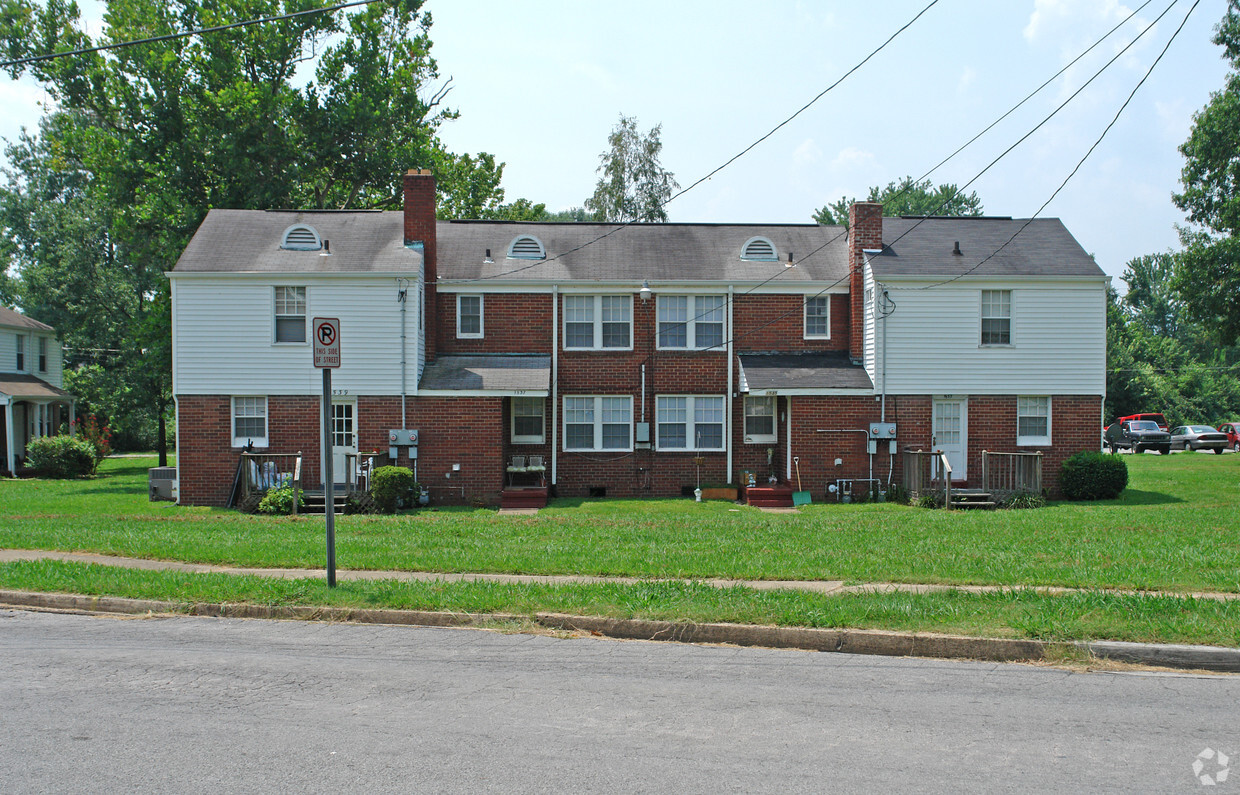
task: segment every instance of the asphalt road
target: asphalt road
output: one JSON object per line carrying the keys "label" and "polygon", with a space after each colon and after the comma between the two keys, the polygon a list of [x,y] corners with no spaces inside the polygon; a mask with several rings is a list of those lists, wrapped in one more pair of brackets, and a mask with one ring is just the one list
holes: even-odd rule
{"label": "asphalt road", "polygon": [[[1039,667],[505,634],[486,631],[189,618],[120,619],[0,610],[0,789],[7,793],[148,791],[190,793],[376,791],[422,792],[545,791],[711,792],[716,791],[949,792],[1240,792],[1240,775],[1206,788],[1194,776],[1193,763],[1206,748],[1225,752],[1240,768],[1240,677],[1170,674],[1077,673]],[[1223,771],[1213,754],[1199,766],[1205,776]]]}

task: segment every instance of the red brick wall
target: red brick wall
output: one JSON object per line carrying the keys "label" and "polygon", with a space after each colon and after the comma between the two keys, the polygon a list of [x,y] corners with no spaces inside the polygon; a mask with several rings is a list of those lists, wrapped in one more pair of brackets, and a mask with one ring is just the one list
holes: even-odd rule
{"label": "red brick wall", "polygon": [[437,315],[439,319],[438,350],[440,354],[487,353],[508,353],[513,352],[550,354],[552,350],[552,312],[553,296],[549,294],[483,294],[483,338],[457,338],[457,294],[439,294]]}
{"label": "red brick wall", "polygon": [[735,300],[734,334],[736,350],[762,352],[766,351],[793,352],[839,350],[847,350],[849,345],[849,297],[844,294],[831,294],[830,299],[830,339],[804,339],[804,302],[806,295],[738,295]]}
{"label": "red brick wall", "polygon": [[850,207],[849,216],[850,313],[850,354],[853,359],[860,359],[863,354],[863,295],[865,250],[876,250],[882,248],[882,205],[878,203],[856,202]]}
{"label": "red brick wall", "polygon": [[426,344],[425,356],[427,361],[433,361],[435,357],[438,325],[435,313],[437,306],[437,255],[435,178],[429,169],[410,169],[403,177],[404,241],[406,245],[419,241],[423,244],[426,312],[425,324]]}

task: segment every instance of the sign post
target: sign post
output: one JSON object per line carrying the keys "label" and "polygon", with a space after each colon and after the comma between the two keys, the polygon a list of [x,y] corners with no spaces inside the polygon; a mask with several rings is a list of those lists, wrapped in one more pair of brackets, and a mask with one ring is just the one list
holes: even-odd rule
{"label": "sign post", "polygon": [[323,395],[322,399],[323,423],[322,448],[324,465],[323,470],[325,497],[327,564],[326,574],[328,587],[335,588],[336,582],[334,516],[334,480],[331,439],[332,435],[331,370],[340,366],[340,323],[338,318],[314,318],[312,323],[313,335],[313,366],[322,370]]}

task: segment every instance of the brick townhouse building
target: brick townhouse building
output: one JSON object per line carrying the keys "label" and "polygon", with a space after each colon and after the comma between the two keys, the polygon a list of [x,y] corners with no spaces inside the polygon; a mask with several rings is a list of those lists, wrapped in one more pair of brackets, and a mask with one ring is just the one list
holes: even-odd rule
{"label": "brick townhouse building", "polygon": [[902,448],[942,449],[960,485],[978,482],[982,450],[1042,452],[1046,487],[1055,494],[1059,462],[1076,451],[1097,448],[1104,392],[1106,276],[1057,219],[963,218],[883,218],[878,203],[854,204],[848,228],[799,224],[591,224],[437,220],[433,174],[413,169],[404,176],[404,211],[211,211],[171,272],[180,500],[191,504],[224,504],[242,449],[305,453],[304,482],[320,482],[321,382],[311,360],[308,328],[313,317],[340,318],[342,364],[333,377],[333,458],[340,473],[349,454],[388,451],[391,430],[418,430],[417,444],[397,446],[398,463],[415,466],[433,501],[498,503],[514,464],[542,460],[538,477],[560,496],[675,497],[697,483],[797,478],[820,499],[836,481],[899,482]]}

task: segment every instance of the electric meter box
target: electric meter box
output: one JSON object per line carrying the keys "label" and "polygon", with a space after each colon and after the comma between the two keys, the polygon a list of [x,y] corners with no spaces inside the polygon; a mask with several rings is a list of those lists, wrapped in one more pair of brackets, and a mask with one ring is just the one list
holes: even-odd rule
{"label": "electric meter box", "polygon": [[394,446],[418,446],[419,430],[397,429],[388,431],[389,445]]}

